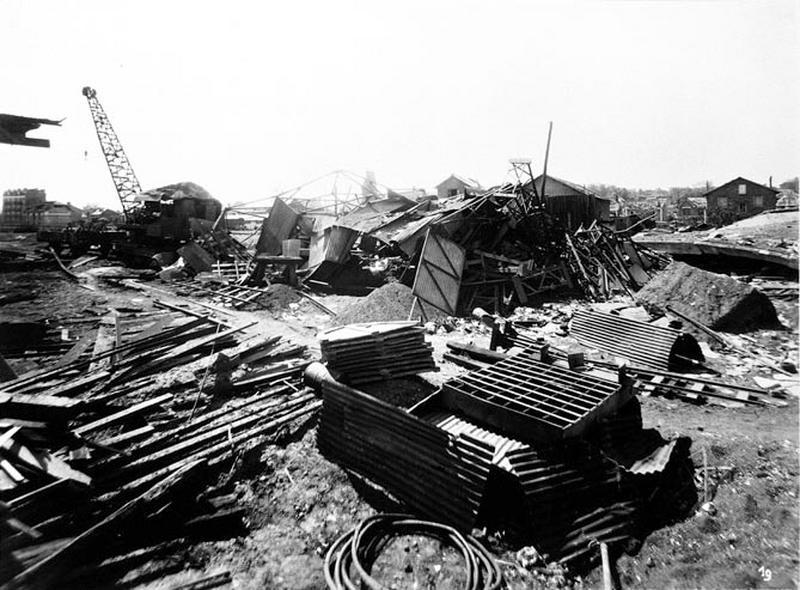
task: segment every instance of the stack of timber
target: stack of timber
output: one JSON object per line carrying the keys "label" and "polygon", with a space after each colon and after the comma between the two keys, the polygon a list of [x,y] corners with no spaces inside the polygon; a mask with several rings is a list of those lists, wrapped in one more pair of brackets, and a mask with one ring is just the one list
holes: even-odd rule
{"label": "stack of timber", "polygon": [[647,283],[654,272],[663,268],[669,263],[669,257],[646,248],[632,241],[629,234],[624,231],[614,231],[593,222],[588,229],[580,228],[571,236],[566,234],[566,259],[573,277],[587,296],[596,300],[604,300],[618,293],[631,295]]}
{"label": "stack of timber", "polygon": [[345,382],[357,384],[411,375],[437,369],[432,357],[432,346],[424,340],[424,328],[412,321],[353,324],[328,330],[320,335],[322,357],[330,370]]}
{"label": "stack of timber", "polygon": [[159,551],[150,548],[214,536],[236,534],[243,530],[243,509],[237,505],[231,482],[242,462],[314,415],[321,402],[300,381],[306,364],[305,349],[275,336],[253,334],[251,325],[232,326],[211,317],[174,307],[165,311],[148,313],[137,331],[127,334],[119,320],[110,339],[98,334],[92,354],[78,354],[0,384],[0,584],[12,588],[94,584],[104,586]]}

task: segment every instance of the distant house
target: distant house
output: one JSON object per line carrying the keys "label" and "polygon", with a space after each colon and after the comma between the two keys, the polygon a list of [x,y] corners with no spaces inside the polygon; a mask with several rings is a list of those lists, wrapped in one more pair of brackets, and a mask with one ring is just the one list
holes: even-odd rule
{"label": "distant house", "polygon": [[438,197],[440,200],[459,195],[473,195],[482,189],[480,183],[473,179],[452,174],[447,178],[436,186]]}
{"label": "distant house", "polygon": [[682,196],[677,199],[672,205],[674,218],[679,222],[685,224],[704,223],[706,219],[707,206],[705,198]]}
{"label": "distant house", "polygon": [[33,211],[33,222],[38,230],[55,230],[62,229],[71,224],[76,224],[85,219],[86,215],[83,210],[68,203],[52,202],[46,202],[38,206]]}
{"label": "distant house", "polygon": [[776,204],[776,208],[781,209],[794,209],[798,208],[798,193],[790,189],[782,189]]}
{"label": "distant house", "polygon": [[45,190],[40,189],[15,189],[4,191],[2,198],[2,211],[0,214],[0,224],[4,229],[12,231],[25,229],[32,225],[32,211],[39,205],[45,202],[46,198]]}
{"label": "distant house", "polygon": [[776,206],[778,190],[749,180],[742,177],[738,177],[722,185],[705,193],[709,219],[716,223],[729,223],[733,221],[755,215],[766,210],[772,209]]}
{"label": "distant house", "polygon": [[85,211],[89,220],[96,221],[102,220],[111,224],[120,224],[124,222],[124,217],[122,213],[111,209],[93,209]]}
{"label": "distant house", "polygon": [[542,174],[533,180],[538,194],[542,197],[542,188],[544,184],[544,200],[546,210],[559,219],[568,229],[573,230],[581,226],[587,227],[594,221],[602,222],[609,221],[610,217],[611,200],[600,196],[584,187],[565,180],[548,175],[545,183]]}

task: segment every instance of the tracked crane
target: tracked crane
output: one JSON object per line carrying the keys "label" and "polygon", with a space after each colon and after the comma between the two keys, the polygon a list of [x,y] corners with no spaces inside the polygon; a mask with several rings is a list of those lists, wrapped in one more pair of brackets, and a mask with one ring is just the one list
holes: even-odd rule
{"label": "tracked crane", "polygon": [[100,145],[122,206],[125,218],[129,220],[131,211],[135,203],[134,197],[143,191],[121,143],[93,88],[87,86],[83,88],[82,93],[87,99]]}

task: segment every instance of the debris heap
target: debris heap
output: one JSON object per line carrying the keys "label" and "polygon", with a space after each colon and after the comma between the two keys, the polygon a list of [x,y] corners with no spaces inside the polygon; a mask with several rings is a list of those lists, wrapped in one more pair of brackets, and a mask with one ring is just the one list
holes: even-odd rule
{"label": "debris heap", "polygon": [[0,492],[3,500],[1,521],[3,558],[0,581],[12,587],[46,587],[56,580],[80,585],[81,576],[108,580],[133,567],[140,548],[155,547],[176,537],[192,537],[235,533],[243,528],[242,514],[228,485],[242,461],[268,443],[278,440],[287,427],[312,415],[321,402],[298,381],[306,362],[303,349],[277,336],[257,336],[250,325],[234,326],[187,309],[164,304],[161,312],[125,315],[108,339],[99,334],[93,351],[81,342],[60,361],[0,384]]}

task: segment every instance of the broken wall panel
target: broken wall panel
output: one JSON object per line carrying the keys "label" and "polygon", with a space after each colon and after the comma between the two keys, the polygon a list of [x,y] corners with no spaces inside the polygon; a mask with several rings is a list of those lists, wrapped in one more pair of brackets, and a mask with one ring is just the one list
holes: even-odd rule
{"label": "broken wall panel", "polygon": [[256,254],[280,255],[282,250],[282,242],[290,237],[292,232],[296,226],[300,215],[280,198],[276,198],[272,207],[268,218],[263,222],[260,236],[256,245]]}
{"label": "broken wall panel", "polygon": [[437,234],[429,229],[423,247],[412,291],[415,296],[422,302],[453,316],[457,315],[457,307],[462,273],[464,268],[465,252],[461,246]]}

